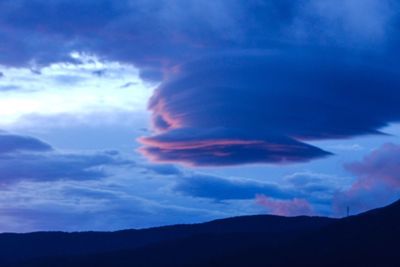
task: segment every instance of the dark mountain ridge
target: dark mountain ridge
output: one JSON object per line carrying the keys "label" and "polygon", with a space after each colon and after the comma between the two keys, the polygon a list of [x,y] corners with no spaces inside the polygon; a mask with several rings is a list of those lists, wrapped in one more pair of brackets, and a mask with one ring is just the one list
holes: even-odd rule
{"label": "dark mountain ridge", "polygon": [[297,217],[289,218],[267,215],[256,215],[222,219],[200,224],[167,226],[140,230],[125,230],[113,232],[78,232],[74,233],[56,232],[40,232],[21,234],[8,233],[0,234],[0,264],[19,262],[36,258],[48,257],[65,256],[133,249],[160,242],[179,239],[208,234],[239,233],[267,233],[271,234],[288,233],[302,231],[329,224],[333,219],[318,217]]}
{"label": "dark mountain ridge", "polygon": [[44,232],[25,234],[0,234],[0,266],[97,266],[172,266],[261,266],[400,266],[400,262],[397,256],[400,246],[400,201],[386,207],[370,211],[362,214],[341,219],[335,219],[319,217],[284,217],[264,215],[237,217],[199,224],[169,226],[140,230],[129,230],[113,232],[88,232],[78,233]]}

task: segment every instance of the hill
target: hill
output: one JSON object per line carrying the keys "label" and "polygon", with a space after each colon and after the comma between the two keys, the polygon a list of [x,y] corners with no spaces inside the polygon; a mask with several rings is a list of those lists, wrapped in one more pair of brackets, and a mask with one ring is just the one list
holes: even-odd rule
{"label": "hill", "polygon": [[111,266],[115,267],[122,266],[203,266],[357,266],[398,266],[398,253],[400,233],[400,201],[384,208],[373,210],[359,215],[341,219],[334,219],[319,217],[285,217],[262,215],[230,218],[201,224],[170,226],[140,230],[130,230],[114,232],[58,233],[4,234],[0,235],[0,259],[3,266],[41,266],[63,267],[70,266]]}

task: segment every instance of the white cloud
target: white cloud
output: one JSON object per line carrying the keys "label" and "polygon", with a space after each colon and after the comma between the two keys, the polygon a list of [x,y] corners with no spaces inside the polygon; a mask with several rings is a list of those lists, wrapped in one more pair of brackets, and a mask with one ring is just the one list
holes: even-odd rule
{"label": "white cloud", "polygon": [[155,85],[149,84],[140,79],[138,70],[132,65],[102,60],[97,57],[74,52],[70,56],[78,63],[55,63],[41,69],[35,68],[34,64],[29,68],[10,68],[0,65],[0,70],[3,74],[0,78],[0,125],[8,125],[17,122],[21,117],[34,114],[48,116],[62,114],[69,114],[79,117],[98,112],[107,113],[116,112],[145,112],[148,98],[149,98]]}

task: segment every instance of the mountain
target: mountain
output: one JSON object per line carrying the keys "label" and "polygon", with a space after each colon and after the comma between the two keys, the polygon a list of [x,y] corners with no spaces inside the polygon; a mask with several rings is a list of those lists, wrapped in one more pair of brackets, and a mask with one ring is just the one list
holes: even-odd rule
{"label": "mountain", "polygon": [[138,230],[128,230],[113,232],[86,232],[74,233],[52,232],[42,232],[23,234],[0,234],[0,266],[5,266],[47,257],[59,257],[66,256],[71,259],[75,255],[85,255],[95,253],[113,252],[129,250],[141,248],[169,241],[180,240],[196,236],[219,235],[230,234],[234,233],[247,235],[253,233],[257,234],[261,233],[270,235],[287,236],[300,232],[307,231],[327,225],[335,219],[313,217],[300,217],[288,218],[276,216],[264,215],[258,215],[256,216],[248,216],[225,219],[199,224],[187,225],[178,225]]}
{"label": "mountain", "polygon": [[241,266],[245,267],[254,266],[400,266],[400,259],[397,255],[400,247],[400,201],[384,208],[373,210],[362,214],[341,219],[334,219],[319,217],[283,217],[266,215],[238,217],[191,225],[179,225],[139,230],[130,230],[114,232],[58,233],[4,234],[0,235],[0,266],[15,267],[29,266],[52,267],[83,266],[88,267],[117,266],[133,266],[138,267],[165,266]]}

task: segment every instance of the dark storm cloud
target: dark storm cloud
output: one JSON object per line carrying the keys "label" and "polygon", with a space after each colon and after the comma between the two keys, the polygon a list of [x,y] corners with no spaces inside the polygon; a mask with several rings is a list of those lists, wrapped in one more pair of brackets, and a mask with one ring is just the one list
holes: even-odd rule
{"label": "dark storm cloud", "polygon": [[49,181],[62,179],[69,180],[82,180],[103,178],[108,175],[106,169],[107,166],[112,166],[133,165],[133,162],[121,158],[118,153],[105,151],[89,153],[62,153],[52,148],[51,146],[36,138],[5,133],[0,133],[0,184],[14,183],[23,180]]}

